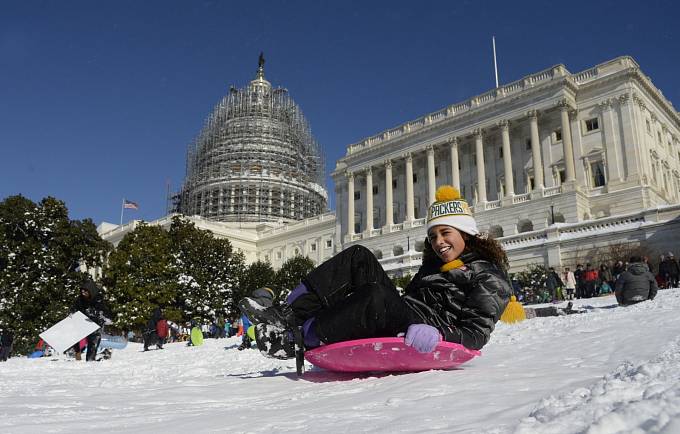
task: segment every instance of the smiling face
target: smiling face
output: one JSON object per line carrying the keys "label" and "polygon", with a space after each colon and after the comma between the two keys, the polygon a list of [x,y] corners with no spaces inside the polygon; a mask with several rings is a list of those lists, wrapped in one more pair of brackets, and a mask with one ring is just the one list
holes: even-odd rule
{"label": "smiling face", "polygon": [[437,225],[430,228],[428,232],[428,239],[437,256],[445,263],[451,262],[459,257],[465,248],[465,235],[453,227],[445,225]]}

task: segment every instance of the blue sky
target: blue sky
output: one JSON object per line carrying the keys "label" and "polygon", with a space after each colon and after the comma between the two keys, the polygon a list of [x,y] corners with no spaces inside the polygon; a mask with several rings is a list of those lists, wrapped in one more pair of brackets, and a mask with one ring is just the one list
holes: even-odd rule
{"label": "blue sky", "polygon": [[66,201],[71,218],[118,223],[123,196],[140,204],[139,211],[126,211],[124,218],[152,220],[165,215],[167,182],[177,191],[185,175],[186,148],[216,103],[226,94],[231,83],[241,88],[254,77],[260,50],[266,54],[266,77],[273,85],[287,88],[308,119],[314,135],[323,146],[328,175],[350,143],[494,88],[491,36],[496,36],[501,84],[563,62],[572,73],[621,55],[632,55],[676,108],[680,102],[680,51],[680,6],[671,1],[510,2],[472,1],[265,1],[69,1],[28,1],[4,2],[0,14],[0,200],[18,193],[36,201],[50,195]]}

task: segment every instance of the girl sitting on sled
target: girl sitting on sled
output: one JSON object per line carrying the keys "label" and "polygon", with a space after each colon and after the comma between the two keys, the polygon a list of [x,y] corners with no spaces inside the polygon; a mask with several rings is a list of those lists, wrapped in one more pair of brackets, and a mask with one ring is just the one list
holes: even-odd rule
{"label": "girl sitting on sled", "polygon": [[497,241],[480,235],[469,207],[455,187],[443,186],[436,191],[436,200],[429,208],[428,212],[422,265],[401,296],[373,254],[361,245],[351,246],[312,270],[280,305],[273,304],[273,291],[269,288],[261,288],[239,302],[239,307],[255,324],[255,339],[260,352],[269,357],[284,359],[300,356],[304,350],[342,341],[374,337],[391,337],[405,333],[405,343],[422,353],[432,352],[440,340],[457,343],[471,349],[480,349],[486,344],[509,300],[512,290],[506,274],[507,256]]}

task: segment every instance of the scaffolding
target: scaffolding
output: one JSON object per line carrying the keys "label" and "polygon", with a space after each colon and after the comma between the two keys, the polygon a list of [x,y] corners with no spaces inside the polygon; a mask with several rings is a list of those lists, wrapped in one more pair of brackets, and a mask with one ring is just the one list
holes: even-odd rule
{"label": "scaffolding", "polygon": [[300,220],[326,212],[328,198],[324,183],[324,163],[320,147],[313,137],[308,124],[300,108],[283,88],[274,89],[264,76],[264,60],[261,54],[256,77],[246,88],[238,89],[232,87],[206,120],[200,133],[188,147],[186,163],[186,176],[182,190],[173,197],[173,211],[188,215],[198,215],[211,220],[231,222],[263,222]]}

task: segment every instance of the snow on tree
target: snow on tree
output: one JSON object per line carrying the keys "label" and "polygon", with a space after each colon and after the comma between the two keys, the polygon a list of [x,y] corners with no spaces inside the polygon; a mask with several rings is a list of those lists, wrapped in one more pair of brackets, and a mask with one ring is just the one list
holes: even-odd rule
{"label": "snow on tree", "polygon": [[241,283],[234,293],[234,300],[237,301],[246,296],[256,289],[267,286],[274,286],[276,283],[276,273],[269,262],[257,261],[248,266],[243,274]]}
{"label": "snow on tree", "polygon": [[0,329],[9,329],[15,333],[15,352],[27,352],[39,339],[38,334],[63,318],[77,297],[78,288],[87,276],[82,270],[102,265],[102,259],[112,246],[100,238],[91,219],[69,221],[67,208],[63,202],[49,196],[37,204],[21,196],[11,196],[0,202]]}
{"label": "snow on tree", "polygon": [[315,268],[315,264],[310,258],[301,256],[298,255],[286,261],[276,274],[276,283],[279,287],[281,292],[279,295],[280,299],[285,299],[292,289],[294,289],[309,272]]}
{"label": "snow on tree", "polygon": [[243,254],[233,250],[229,240],[216,238],[208,231],[200,230],[191,223],[175,216],[168,231],[156,226],[142,224],[126,235],[111,255],[104,273],[104,281],[109,288],[108,301],[115,314],[115,324],[122,328],[139,328],[144,325],[156,307],[161,307],[167,319],[184,322],[194,319],[200,322],[210,322],[234,312],[233,291],[239,284],[244,264]]}

